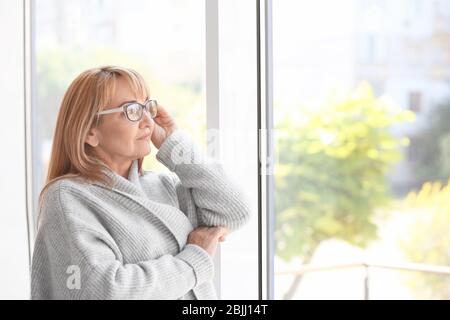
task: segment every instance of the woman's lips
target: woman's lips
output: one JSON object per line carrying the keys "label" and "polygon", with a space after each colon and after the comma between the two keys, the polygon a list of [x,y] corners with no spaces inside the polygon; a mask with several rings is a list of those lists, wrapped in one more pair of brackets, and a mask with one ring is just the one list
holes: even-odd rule
{"label": "woman's lips", "polygon": [[151,135],[152,134],[148,134],[138,139],[139,140],[146,140],[150,139]]}

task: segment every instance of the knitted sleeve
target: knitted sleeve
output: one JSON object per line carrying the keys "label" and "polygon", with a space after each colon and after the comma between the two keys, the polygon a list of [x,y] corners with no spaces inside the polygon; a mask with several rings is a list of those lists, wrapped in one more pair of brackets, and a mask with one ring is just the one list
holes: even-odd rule
{"label": "knitted sleeve", "polygon": [[221,163],[205,155],[184,131],[178,129],[168,137],[161,146],[155,157],[168,168],[172,174],[180,207],[188,216],[195,213],[198,225],[215,226],[223,226],[235,231],[247,223],[250,217],[249,203],[244,193],[226,173]]}

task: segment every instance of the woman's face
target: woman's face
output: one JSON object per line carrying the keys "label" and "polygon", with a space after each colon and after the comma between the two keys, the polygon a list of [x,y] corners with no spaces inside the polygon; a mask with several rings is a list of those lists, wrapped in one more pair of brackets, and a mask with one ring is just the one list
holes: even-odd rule
{"label": "woman's face", "polygon": [[[155,124],[148,113],[144,112],[142,119],[137,122],[130,122],[122,111],[115,113],[102,115],[97,127],[92,129],[86,140],[94,149],[99,157],[108,164],[121,165],[133,160],[144,157],[150,153],[151,149],[150,143]],[[116,89],[110,105],[105,110],[117,108],[128,102],[135,101],[140,103],[144,103],[147,97],[136,97],[128,84],[124,79],[119,77],[116,84]]]}

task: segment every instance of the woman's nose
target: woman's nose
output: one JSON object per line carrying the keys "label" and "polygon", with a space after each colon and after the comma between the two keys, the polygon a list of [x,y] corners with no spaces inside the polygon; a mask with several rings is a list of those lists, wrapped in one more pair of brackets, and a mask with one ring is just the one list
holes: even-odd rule
{"label": "woman's nose", "polygon": [[151,116],[149,112],[145,110],[144,109],[143,114],[141,121],[140,120],[141,125],[147,125],[152,127],[154,125],[154,121]]}

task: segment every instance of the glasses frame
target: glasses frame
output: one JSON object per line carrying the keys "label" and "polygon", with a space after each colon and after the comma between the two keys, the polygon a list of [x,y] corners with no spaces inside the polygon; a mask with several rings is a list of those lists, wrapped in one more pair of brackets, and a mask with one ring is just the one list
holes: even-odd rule
{"label": "glasses frame", "polygon": [[[157,115],[157,109],[158,105],[157,100],[153,99],[148,99],[143,103],[145,104],[142,104],[136,101],[134,102],[128,102],[124,104],[117,108],[109,109],[102,111],[97,113],[97,116],[115,113],[120,112],[124,112],[125,115],[128,120],[132,122],[137,122],[141,120],[144,114],[144,110],[148,112],[151,118],[154,119]],[[139,105],[141,107],[142,113],[139,119],[135,120],[131,120],[128,115],[127,110],[131,105],[135,105],[135,104]],[[151,115],[150,110],[150,106],[148,109],[147,106],[150,102],[154,102],[154,103],[156,107],[156,112],[154,116]]]}

